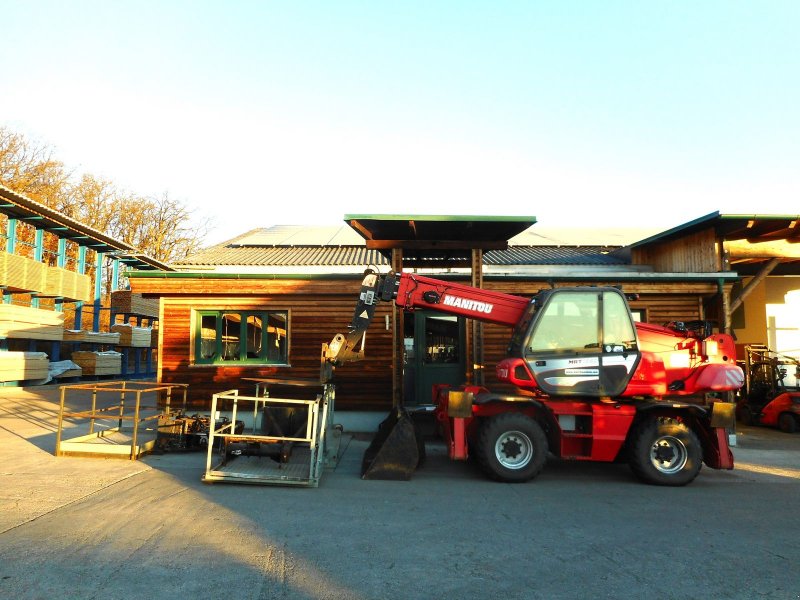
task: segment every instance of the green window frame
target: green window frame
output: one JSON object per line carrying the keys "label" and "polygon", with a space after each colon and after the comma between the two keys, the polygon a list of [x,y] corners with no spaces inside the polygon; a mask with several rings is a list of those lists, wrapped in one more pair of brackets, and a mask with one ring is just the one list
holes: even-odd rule
{"label": "green window frame", "polygon": [[241,310],[196,310],[194,364],[251,364],[288,365],[289,337],[289,311]]}

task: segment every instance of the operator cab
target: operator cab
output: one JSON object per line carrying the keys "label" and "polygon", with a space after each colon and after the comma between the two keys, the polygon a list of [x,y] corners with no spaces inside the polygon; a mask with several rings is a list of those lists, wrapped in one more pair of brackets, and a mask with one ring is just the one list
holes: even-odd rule
{"label": "operator cab", "polygon": [[589,397],[618,396],[624,391],[634,372],[640,358],[635,326],[624,295],[616,288],[585,288],[545,289],[532,299],[513,334],[509,349],[509,356],[523,358],[538,388],[552,396],[585,396]]}

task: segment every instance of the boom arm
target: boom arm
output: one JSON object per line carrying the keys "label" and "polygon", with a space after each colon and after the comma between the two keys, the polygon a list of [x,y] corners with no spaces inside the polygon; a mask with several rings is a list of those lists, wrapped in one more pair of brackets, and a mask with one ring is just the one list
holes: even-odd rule
{"label": "boom arm", "polygon": [[366,332],[374,316],[375,308],[379,302],[393,301],[400,307],[408,311],[424,308],[431,308],[444,313],[467,317],[482,321],[513,327],[519,322],[529,302],[527,298],[426,277],[409,273],[395,273],[379,274],[368,270],[364,277],[355,311],[347,334],[337,334],[324,352],[324,359],[334,365],[362,359],[364,350]]}

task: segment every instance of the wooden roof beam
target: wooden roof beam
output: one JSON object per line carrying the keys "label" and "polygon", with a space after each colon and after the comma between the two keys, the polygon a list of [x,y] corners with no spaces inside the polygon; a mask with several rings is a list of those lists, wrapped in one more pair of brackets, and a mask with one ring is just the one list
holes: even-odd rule
{"label": "wooden roof beam", "polygon": [[786,240],[774,240],[770,241],[753,243],[739,240],[728,240],[724,242],[725,249],[732,261],[744,259],[762,259],[777,258],[800,259],[800,244],[790,242]]}
{"label": "wooden roof beam", "polygon": [[380,250],[389,250],[393,248],[401,248],[409,250],[470,250],[474,249],[493,250],[504,250],[508,248],[508,241],[474,241],[446,240],[442,241],[428,240],[366,240],[366,247],[369,249]]}
{"label": "wooden roof beam", "polygon": [[744,287],[739,295],[731,304],[729,310],[729,314],[733,314],[743,303],[746,298],[781,262],[779,258],[772,258],[769,262],[765,264],[756,276]]}

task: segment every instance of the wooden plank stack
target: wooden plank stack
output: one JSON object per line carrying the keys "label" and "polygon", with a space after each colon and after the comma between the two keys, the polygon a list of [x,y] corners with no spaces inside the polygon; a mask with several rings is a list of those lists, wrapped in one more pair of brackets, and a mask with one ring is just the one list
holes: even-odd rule
{"label": "wooden plank stack", "polygon": [[63,340],[65,341],[111,345],[119,345],[120,339],[120,332],[98,332],[83,330],[65,330]]}
{"label": "wooden plank stack", "polygon": [[145,298],[140,294],[134,294],[128,290],[112,291],[111,300],[111,306],[112,312],[119,314],[130,314],[147,317],[158,318],[159,314],[159,298]]}
{"label": "wooden plank stack", "polygon": [[0,303],[0,338],[34,339],[59,341],[63,339],[64,331],[64,314],[56,311],[16,305]]}
{"label": "wooden plank stack", "polygon": [[71,360],[81,367],[83,375],[119,375],[121,372],[122,360],[122,353],[111,351],[98,352],[94,351],[76,351],[72,353]]}
{"label": "wooden plank stack", "polygon": [[62,297],[68,299],[87,302],[92,300],[91,279],[88,275],[80,274],[76,272],[57,267],[48,267],[47,272],[46,285],[42,295],[54,297]]}
{"label": "wooden plank stack", "polygon": [[148,327],[139,327],[128,324],[116,324],[111,326],[111,331],[119,333],[120,337],[119,346],[134,347],[150,347],[151,343],[151,333],[152,329]]}
{"label": "wooden plank stack", "polygon": [[0,256],[0,286],[4,286],[9,292],[43,292],[46,286],[48,268],[44,263],[18,255],[2,252]]}
{"label": "wooden plank stack", "polygon": [[48,376],[49,360],[47,354],[40,352],[22,352],[2,351],[0,354],[0,381],[6,382],[11,381],[34,380],[44,379]]}

